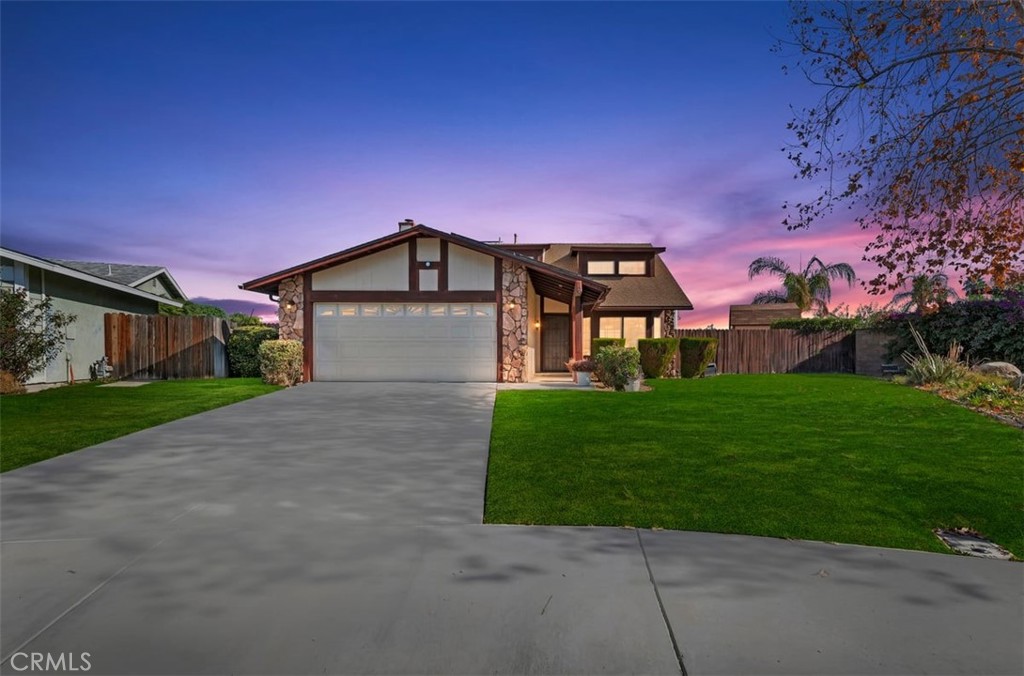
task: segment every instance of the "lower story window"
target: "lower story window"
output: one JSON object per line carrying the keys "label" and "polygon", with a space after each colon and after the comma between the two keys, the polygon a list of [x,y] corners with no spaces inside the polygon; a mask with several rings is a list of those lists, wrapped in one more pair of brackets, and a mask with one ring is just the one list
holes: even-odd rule
{"label": "lower story window", "polygon": [[599,336],[603,338],[624,338],[627,347],[637,347],[638,340],[646,337],[647,318],[643,316],[637,317],[625,317],[599,317]]}

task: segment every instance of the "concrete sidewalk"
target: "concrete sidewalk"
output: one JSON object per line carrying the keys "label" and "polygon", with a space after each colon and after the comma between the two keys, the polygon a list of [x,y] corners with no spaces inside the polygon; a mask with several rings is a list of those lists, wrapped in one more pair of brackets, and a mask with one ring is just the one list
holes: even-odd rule
{"label": "concrete sidewalk", "polygon": [[1023,673],[1021,564],[913,552],[723,535],[612,529],[481,525],[493,385],[312,384],[205,413],[3,475],[0,484],[3,541],[0,577],[3,658],[15,651],[90,654],[91,673],[143,674],[412,673],[755,673]]}

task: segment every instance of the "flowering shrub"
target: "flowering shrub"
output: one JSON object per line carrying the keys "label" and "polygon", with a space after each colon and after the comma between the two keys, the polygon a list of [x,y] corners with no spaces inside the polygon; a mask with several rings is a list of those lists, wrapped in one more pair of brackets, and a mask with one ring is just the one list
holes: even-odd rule
{"label": "flowering shrub", "polygon": [[909,321],[913,322],[930,351],[942,353],[946,351],[952,343],[957,342],[963,347],[965,357],[972,362],[984,360],[1006,361],[1024,368],[1024,293],[1016,290],[1006,290],[1000,297],[964,300],[946,305],[928,315],[893,313],[880,326],[894,337],[889,345],[887,357],[892,359],[915,347],[915,342],[909,328]]}

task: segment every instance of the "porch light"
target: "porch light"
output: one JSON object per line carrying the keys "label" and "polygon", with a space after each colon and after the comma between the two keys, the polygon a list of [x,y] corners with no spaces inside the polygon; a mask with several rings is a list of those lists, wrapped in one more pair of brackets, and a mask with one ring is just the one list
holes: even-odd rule
{"label": "porch light", "polygon": [[294,310],[295,310],[296,306],[293,300],[288,300],[285,304],[285,309],[290,312]]}
{"label": "porch light", "polygon": [[539,320],[534,322],[534,328],[536,329],[540,329],[541,327],[541,323]]}
{"label": "porch light", "polygon": [[516,304],[514,301],[510,301],[507,306],[509,310],[510,309],[514,309],[516,308]]}

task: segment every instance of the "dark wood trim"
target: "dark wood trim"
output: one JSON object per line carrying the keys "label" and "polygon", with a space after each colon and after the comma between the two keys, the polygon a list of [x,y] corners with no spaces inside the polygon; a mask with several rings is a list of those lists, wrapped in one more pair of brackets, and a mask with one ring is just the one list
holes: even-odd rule
{"label": "dark wood trim", "polygon": [[417,238],[412,238],[408,244],[408,252],[409,272],[408,287],[409,291],[419,291],[419,276],[417,256]]}
{"label": "dark wood trim", "polygon": [[500,383],[503,382],[503,354],[504,350],[503,321],[504,312],[502,286],[502,259],[495,257],[494,262],[495,269],[494,272],[494,295],[496,306],[496,320],[497,324],[496,339],[497,343],[496,348],[496,382]]}
{"label": "dark wood trim", "polygon": [[313,309],[312,272],[306,272],[302,275],[303,279],[303,374],[305,382],[312,382],[313,358]]}
{"label": "dark wood trim", "polygon": [[449,303],[495,303],[495,292],[487,291],[339,291],[313,291],[311,295],[313,302],[415,303],[420,302]]}
{"label": "dark wood trim", "polygon": [[438,273],[438,292],[448,292],[448,241],[440,238],[440,261],[437,267]]}
{"label": "dark wood trim", "polygon": [[[512,251],[494,246],[452,233],[445,233],[420,224],[411,228],[379,239],[256,279],[243,283],[239,288],[266,293],[276,293],[277,285],[282,280],[292,276],[336,266],[406,242],[410,242],[410,249],[415,248],[413,242],[420,237],[435,237],[478,252],[493,256],[498,260],[511,260],[522,263],[530,270],[564,282],[582,281],[588,293],[598,295],[594,302],[599,302],[608,291],[608,287],[595,279],[581,279],[577,274],[534,259],[524,257]],[[410,256],[415,260],[415,253]]]}
{"label": "dark wood trim", "polygon": [[571,353],[574,360],[582,359],[583,351],[582,321],[583,317],[582,310],[580,306],[583,289],[581,281],[577,281],[574,286],[574,290],[572,300],[570,304],[571,324]]}
{"label": "dark wood trim", "polygon": [[655,316],[651,314],[646,317],[646,335],[645,337],[649,339],[653,337],[654,325]]}

